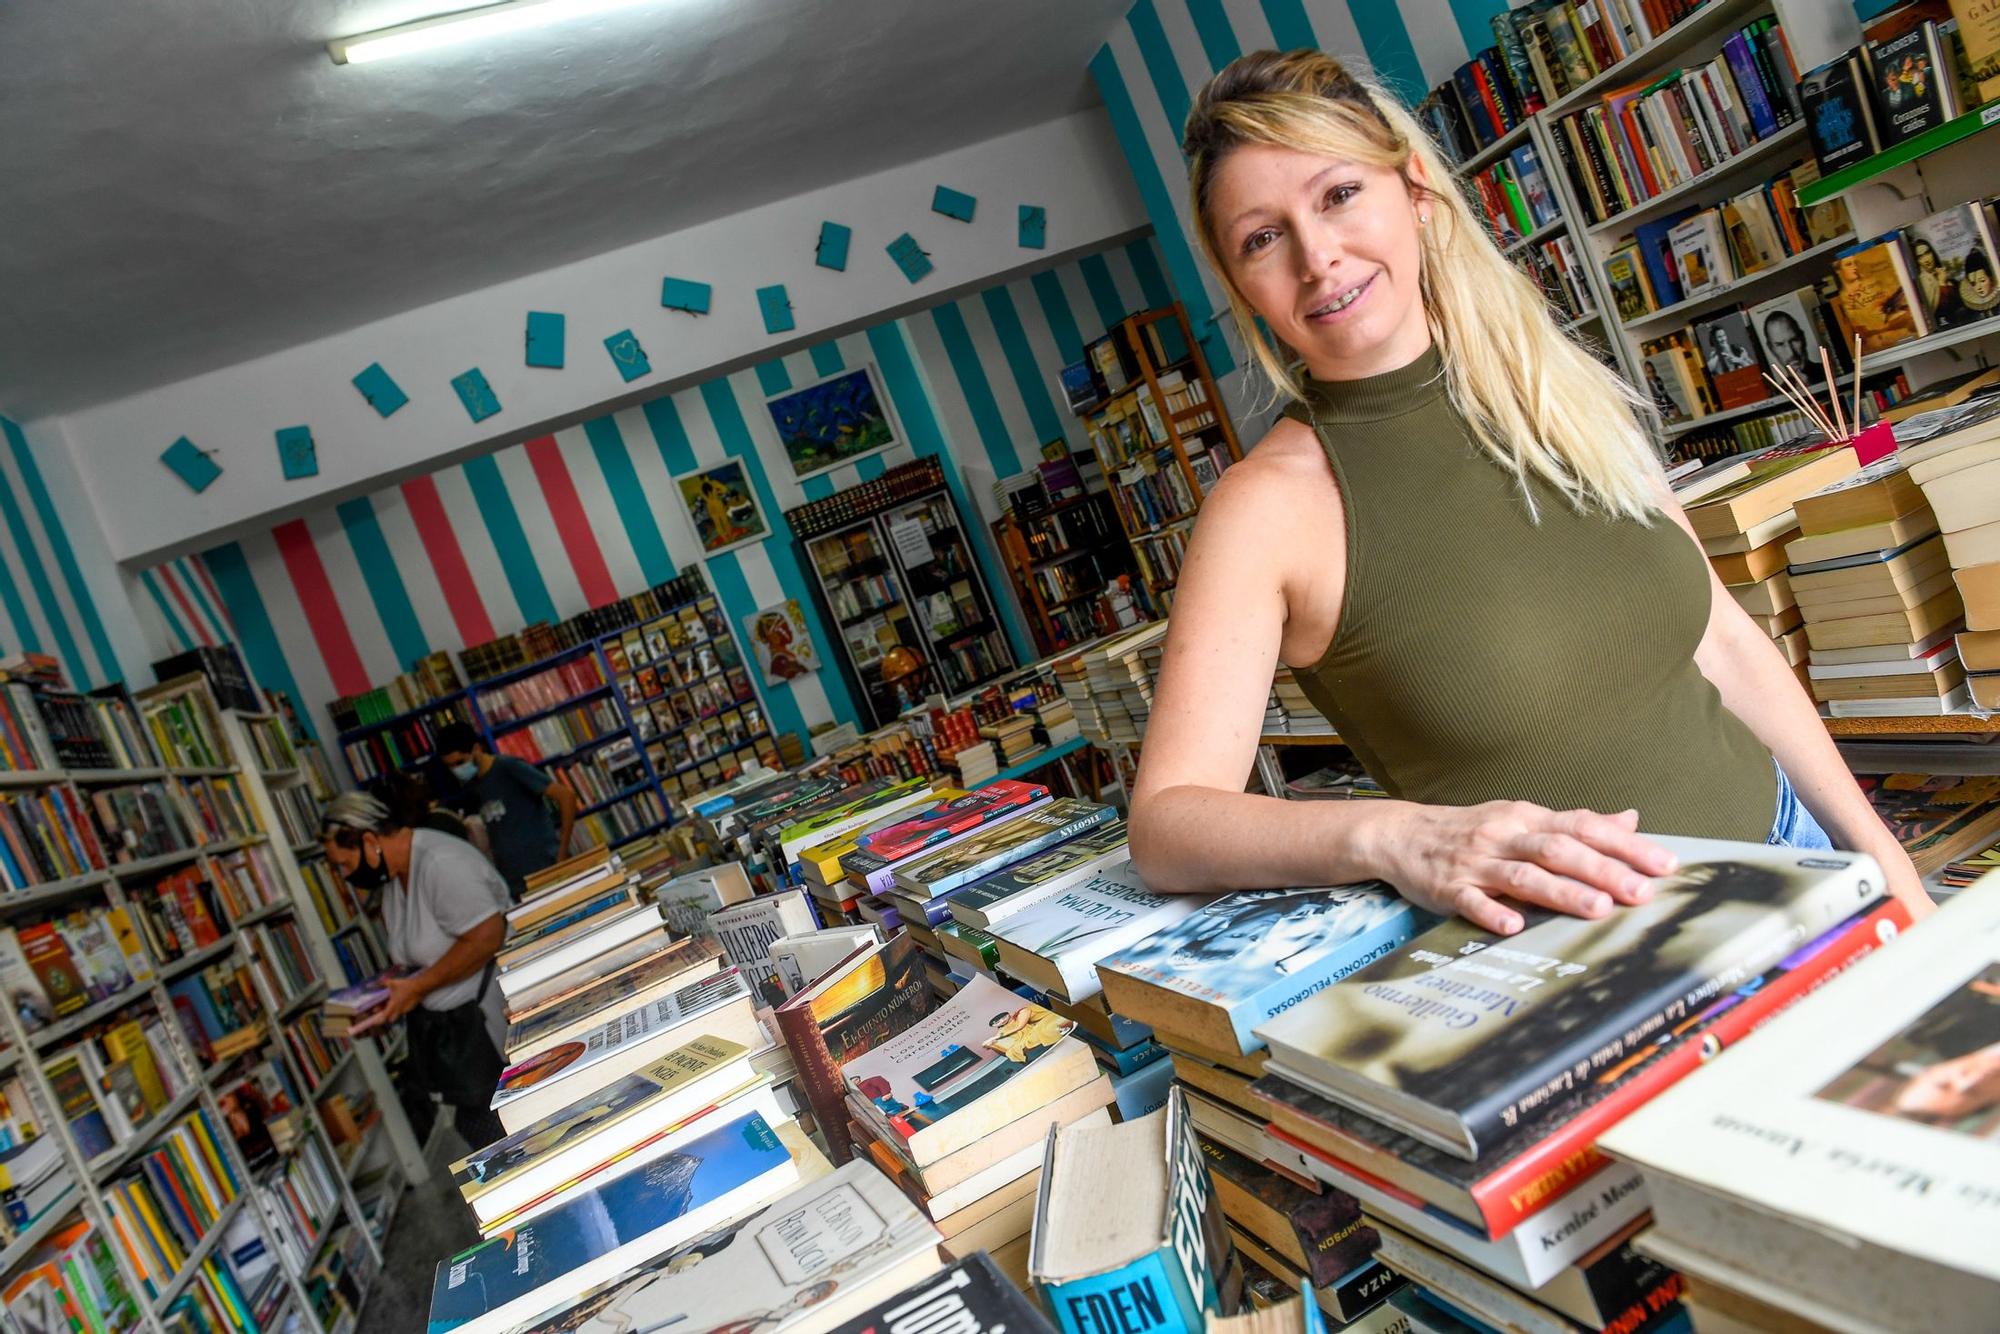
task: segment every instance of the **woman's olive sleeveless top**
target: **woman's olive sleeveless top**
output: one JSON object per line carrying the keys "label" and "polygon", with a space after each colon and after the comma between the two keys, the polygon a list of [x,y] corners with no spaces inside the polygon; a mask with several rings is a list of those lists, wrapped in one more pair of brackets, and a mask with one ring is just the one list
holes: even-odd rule
{"label": "woman's olive sleeveless top", "polygon": [[1287,412],[1315,427],[1338,481],[1347,523],[1345,599],[1332,643],[1318,662],[1296,674],[1303,688],[1378,782],[1394,796],[1429,804],[1468,805],[1496,799],[1526,800],[1557,809],[1638,810],[1643,832],[1763,841],[1772,823],[1777,784],[1769,752],[1724,703],[1693,660],[1709,616],[1711,592],[1704,556],[1679,527],[1662,517],[1649,524],[1580,512],[1551,486],[1530,481],[1540,522],[1535,521],[1512,474],[1479,449],[1448,398],[1435,348],[1407,367],[1356,382],[1306,381],[1307,403]]}

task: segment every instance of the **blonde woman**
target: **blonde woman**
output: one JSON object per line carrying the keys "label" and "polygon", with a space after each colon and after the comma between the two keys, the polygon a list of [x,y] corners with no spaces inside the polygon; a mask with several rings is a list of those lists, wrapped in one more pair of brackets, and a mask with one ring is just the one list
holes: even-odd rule
{"label": "blonde woman", "polygon": [[[1134,859],[1150,884],[1173,892],[1386,879],[1414,902],[1505,934],[1521,928],[1520,903],[1594,918],[1647,897],[1646,879],[1674,865],[1644,831],[1869,851],[1885,866],[1892,891],[1920,911],[1929,905],[1909,860],[1863,798],[1783,656],[1716,583],[1633,415],[1639,396],[1558,331],[1532,281],[1508,264],[1470,212],[1436,150],[1403,107],[1317,51],[1247,54],[1217,75],[1191,109],[1185,142],[1201,243],[1262,370],[1293,403],[1205,503],[1181,577],[1130,819]],[[1244,793],[1273,668],[1284,661],[1392,800],[1294,803]],[[1307,372],[1295,383],[1255,319]]]}

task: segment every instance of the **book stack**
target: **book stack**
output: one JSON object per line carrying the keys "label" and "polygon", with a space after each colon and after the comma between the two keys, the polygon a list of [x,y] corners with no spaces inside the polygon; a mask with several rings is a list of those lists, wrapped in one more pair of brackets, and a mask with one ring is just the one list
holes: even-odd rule
{"label": "book stack", "polygon": [[1116,820],[1116,811],[1110,806],[1073,798],[1064,798],[1020,809],[938,849],[894,866],[893,883],[882,895],[895,908],[904,927],[917,936],[920,944],[946,962],[934,929],[950,918],[950,902],[955,893],[1007,868]]}
{"label": "book stack", "polygon": [[92,1220],[81,1219],[49,1237],[13,1263],[12,1276],[0,1293],[12,1318],[22,1329],[55,1331],[75,1329],[122,1331],[139,1327],[142,1317],[139,1304],[123,1279],[104,1234]]}
{"label": "book stack", "polygon": [[1299,1150],[1267,1132],[1265,1106],[1249,1090],[1264,1066],[1266,1044],[1253,1030],[1406,941],[1432,921],[1384,885],[1366,884],[1333,888],[1243,892],[1214,899],[1169,928],[1105,958],[1096,969],[1112,1012],[1151,1028],[1201,1143],[1236,1250],[1255,1268],[1293,1292],[1309,1281],[1322,1309],[1337,1320],[1356,1320],[1401,1284],[1374,1260],[1375,1232],[1362,1223],[1360,1206],[1349,1193],[1321,1190]]}
{"label": "book stack", "polygon": [[[1952,411],[1956,424],[1902,450],[1910,479],[1920,487],[1936,518],[1942,562],[1948,569],[1955,600],[1963,606],[1964,631],[1955,642],[1971,699],[1980,709],[2000,708],[2000,502],[2000,409],[1991,396]],[[1925,426],[1923,417],[1897,425],[1898,433],[1916,434]]]}
{"label": "book stack", "polygon": [[1600,1148],[1638,1174],[1651,1201],[1654,1224],[1635,1239],[1637,1248],[1686,1276],[1685,1302],[1700,1329],[1976,1329],[1988,1326],[2000,1280],[2000,1255],[1988,1201],[2000,1190],[2000,1108],[1991,1077],[1994,1044],[2000,1041],[2000,882],[1990,878],[1955,898],[1891,949],[1877,953],[1606,1133]]}
{"label": "book stack", "polygon": [[1073,1023],[975,973],[957,992],[914,1022],[840,1065],[851,1138],[930,1217],[954,1259],[985,1249],[1018,1286],[1025,1286],[1028,1242],[1044,1142],[1051,1127],[1108,1123],[1112,1089],[1086,1046],[1072,1035]]}
{"label": "book stack", "polygon": [[1898,452],[1796,503],[1800,534],[1785,543],[1788,578],[1803,615],[1808,690],[1834,717],[1933,714],[1962,708],[1964,672],[1953,636],[1963,612],[1932,508]]}
{"label": "book stack", "polygon": [[1665,837],[1681,869],[1655,881],[1648,901],[1595,921],[1528,910],[1523,931],[1497,938],[1458,918],[1440,923],[1250,1030],[1270,1047],[1264,1073],[1246,1091],[1264,1110],[1266,1134],[1329,1193],[1351,1195],[1378,1236],[1377,1259],[1423,1293],[1487,1326],[1510,1329],[1670,1328],[1680,1279],[1631,1246],[1649,1202],[1639,1169],[1604,1159],[1595,1139],[1724,1046],[1908,925],[1907,909],[1884,896],[1880,869],[1866,856]]}
{"label": "book stack", "polygon": [[370,1016],[387,1003],[391,994],[387,984],[390,979],[409,975],[414,970],[398,966],[364,982],[332,991],[321,1006],[320,1035],[329,1038],[348,1038],[357,1028],[365,1029]]}
{"label": "book stack", "polygon": [[1086,648],[1083,652],[1056,663],[1056,675],[1075,712],[1084,735],[1097,744],[1134,744],[1140,739],[1151,704],[1151,676],[1139,654],[1141,649],[1164,639],[1167,623],[1162,619]]}
{"label": "book stack", "polygon": [[858,915],[860,892],[850,881],[841,864],[844,857],[859,850],[863,838],[906,820],[913,808],[948,803],[969,794],[962,788],[936,787],[912,801],[885,808],[881,815],[836,837],[800,850],[797,861],[800,883],[808,890],[823,920],[853,922],[862,920]]}
{"label": "book stack", "polygon": [[1000,771],[1000,760],[993,741],[981,740],[962,744],[941,757],[951,766],[957,777],[959,786],[971,789],[994,778]]}
{"label": "book stack", "polygon": [[1052,748],[1066,743],[1082,735],[1073,704],[1064,696],[1058,696],[1037,702],[1034,711],[1041,744]]}
{"label": "book stack", "polygon": [[1267,735],[1334,735],[1334,727],[1311,702],[1291,669],[1280,663],[1276,669],[1265,713],[1263,732]]}
{"label": "book stack", "polygon": [[1714,475],[1709,490],[1686,506],[1687,518],[1718,576],[1738,603],[1792,660],[1798,648],[1797,640],[1786,640],[1803,622],[1786,568],[1785,542],[1797,528],[1796,501],[1859,470],[1853,449],[1838,446],[1813,450],[1775,449],[1734,462]]}
{"label": "book stack", "polygon": [[23,1138],[23,1129],[32,1130],[31,1124],[23,1128],[21,1115],[29,1106],[18,1080],[9,1080],[7,1147],[0,1149],[0,1234],[10,1243],[50,1209],[65,1202],[75,1187],[75,1178],[61,1152],[58,1138],[52,1135],[38,1134]]}
{"label": "book stack", "polygon": [[1010,767],[1034,749],[1036,745],[1034,719],[1021,714],[1012,714],[1001,722],[984,725],[980,729],[980,735],[993,743],[1000,767]]}

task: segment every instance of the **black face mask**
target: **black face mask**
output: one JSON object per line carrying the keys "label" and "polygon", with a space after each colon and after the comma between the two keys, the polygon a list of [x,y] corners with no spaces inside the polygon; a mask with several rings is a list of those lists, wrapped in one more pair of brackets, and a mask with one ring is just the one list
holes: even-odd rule
{"label": "black face mask", "polygon": [[386,884],[390,877],[384,861],[378,860],[371,864],[364,846],[361,860],[353,870],[344,873],[344,878],[351,887],[360,892],[371,893],[378,891]]}

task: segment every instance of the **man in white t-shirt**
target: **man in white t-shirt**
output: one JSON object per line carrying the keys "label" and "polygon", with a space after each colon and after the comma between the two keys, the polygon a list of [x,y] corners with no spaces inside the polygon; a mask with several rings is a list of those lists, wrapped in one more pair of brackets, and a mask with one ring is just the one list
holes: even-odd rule
{"label": "man in white t-shirt", "polygon": [[502,994],[491,978],[491,965],[505,937],[509,890],[495,869],[471,844],[438,831],[404,827],[379,800],[362,793],[343,793],[330,803],[323,816],[321,836],[330,860],[354,890],[371,897],[379,893],[390,958],[406,975],[386,977],[389,1000],[352,1031],[358,1036],[405,1017],[409,1019],[409,1054],[405,1077],[417,1094],[437,1093],[454,1106],[454,1124],[470,1148],[479,1149],[504,1133],[489,1104],[504,1063],[505,1014]]}

